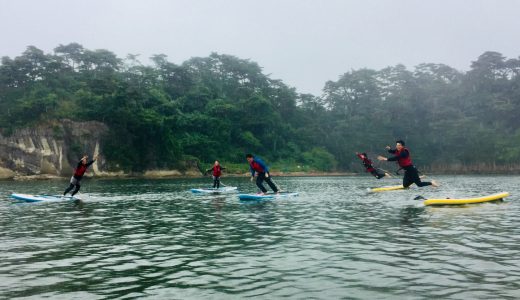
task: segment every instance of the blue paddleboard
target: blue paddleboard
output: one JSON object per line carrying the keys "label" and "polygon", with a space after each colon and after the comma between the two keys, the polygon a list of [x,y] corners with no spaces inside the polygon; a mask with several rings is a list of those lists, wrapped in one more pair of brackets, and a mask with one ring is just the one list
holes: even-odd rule
{"label": "blue paddleboard", "polygon": [[63,197],[60,195],[36,195],[22,194],[14,193],[9,196],[13,199],[18,200],[29,202],[56,201],[76,200],[80,200],[80,198],[68,196]]}
{"label": "blue paddleboard", "polygon": [[205,194],[218,194],[235,192],[237,191],[237,187],[226,186],[228,187],[217,188],[201,188],[197,189],[197,188],[191,190],[192,193]]}
{"label": "blue paddleboard", "polygon": [[274,193],[269,193],[264,195],[256,194],[238,194],[239,199],[242,200],[257,200],[270,199],[274,199],[290,197],[298,196],[298,192],[283,192],[278,194]]}

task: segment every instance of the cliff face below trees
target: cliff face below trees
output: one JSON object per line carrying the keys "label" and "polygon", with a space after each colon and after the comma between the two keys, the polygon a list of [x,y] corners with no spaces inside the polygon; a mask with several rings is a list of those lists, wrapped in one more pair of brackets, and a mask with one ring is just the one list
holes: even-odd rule
{"label": "cliff face below trees", "polygon": [[[10,134],[0,134],[0,178],[4,179],[25,176],[47,177],[60,176],[70,176],[80,157],[85,153],[91,157],[101,152],[101,144],[102,137],[108,130],[107,126],[101,123],[92,121],[88,122],[73,122],[68,120],[61,121],[29,128],[18,129]],[[96,175],[103,173],[103,157],[92,165],[90,172]]]}
{"label": "cliff face below trees", "polygon": [[[119,170],[107,171],[102,151],[103,136],[108,132],[108,127],[104,124],[96,121],[80,122],[74,122],[67,119],[46,124],[16,130],[10,134],[0,133],[0,179],[25,178],[42,178],[67,177],[71,175],[77,163],[83,154],[88,154],[90,159],[97,154],[101,154],[98,160],[88,169],[87,176],[97,176],[110,177],[131,175]],[[149,177],[180,176],[200,176],[195,167],[185,172],[181,172],[174,170],[150,170],[140,175]]]}

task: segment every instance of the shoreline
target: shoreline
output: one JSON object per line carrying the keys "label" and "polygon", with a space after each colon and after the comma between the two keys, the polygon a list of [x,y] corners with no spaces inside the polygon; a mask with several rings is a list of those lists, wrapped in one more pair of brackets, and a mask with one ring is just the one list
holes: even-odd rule
{"label": "shoreline", "polygon": [[[212,177],[208,175],[196,174],[182,174],[182,173],[163,175],[156,174],[152,175],[148,175],[144,174],[128,174],[106,175],[87,175],[83,178],[94,179],[180,179],[201,178]],[[346,172],[272,172],[271,175],[278,177],[323,177],[346,176],[354,176],[359,175],[362,173]],[[61,180],[69,180],[72,175],[62,176],[47,174],[42,174],[40,175],[20,175],[9,178],[4,178],[0,180],[5,181],[28,181]],[[223,177],[231,178],[250,177],[249,173],[244,173],[240,174],[226,174]]]}
{"label": "shoreline", "polygon": [[[185,174],[176,171],[175,174],[162,175],[158,174],[125,174],[119,173],[115,174],[87,175],[83,178],[94,179],[100,179],[104,180],[109,179],[149,179],[153,180],[158,179],[181,179],[212,178],[208,175],[196,174],[192,172]],[[366,175],[366,172],[271,172],[271,175],[277,177],[322,177],[355,176]],[[39,175],[19,175],[9,178],[1,178],[0,181],[34,181],[57,180],[69,180],[71,175],[62,176],[47,174],[41,174]],[[520,175],[520,172],[462,172],[458,173],[454,172],[434,172],[426,174],[427,176],[444,175],[473,175],[477,176],[482,175],[495,175],[499,176],[514,175]],[[225,174],[222,178],[229,178],[250,177],[250,173],[235,173],[231,174]],[[402,178],[402,173],[400,177],[392,174],[392,178]],[[368,173],[367,177],[372,177]]]}

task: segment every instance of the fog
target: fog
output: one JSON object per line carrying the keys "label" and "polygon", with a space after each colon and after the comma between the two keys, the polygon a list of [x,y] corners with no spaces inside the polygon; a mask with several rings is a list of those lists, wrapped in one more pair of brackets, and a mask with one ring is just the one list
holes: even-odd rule
{"label": "fog", "polygon": [[107,0],[75,1],[56,0],[40,1],[16,0],[0,0],[0,23],[2,30],[0,55],[13,57],[21,54],[29,44],[49,52],[58,45],[76,42],[90,49],[107,49],[124,58],[127,54],[138,54],[143,63],[149,63],[148,58],[154,54],[166,54],[171,62],[180,63],[194,56],[206,56],[213,52],[235,55],[258,62],[272,78],[281,79],[299,92],[320,95],[325,82],[331,80],[352,69],[367,68],[378,69],[401,63],[410,68],[422,62],[443,63],[462,70],[468,70],[470,62],[486,51],[497,51],[508,57],[518,57],[520,53],[519,27],[520,1],[446,0],[426,1],[345,1],[273,0],[251,1],[228,0],[168,1]]}

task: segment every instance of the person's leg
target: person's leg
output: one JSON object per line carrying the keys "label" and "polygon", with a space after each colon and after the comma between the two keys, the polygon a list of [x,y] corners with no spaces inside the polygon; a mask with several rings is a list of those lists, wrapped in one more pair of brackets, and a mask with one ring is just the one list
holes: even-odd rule
{"label": "person's leg", "polygon": [[81,186],[80,185],[78,181],[76,184],[76,187],[74,191],[72,192],[71,196],[73,196],[78,192],[79,192]]}
{"label": "person's leg", "polygon": [[386,173],[383,171],[379,169],[375,169],[373,175],[378,179],[380,179],[386,176]]}
{"label": "person's leg", "polygon": [[409,170],[405,170],[404,176],[403,179],[403,184],[404,188],[408,188],[414,182],[412,178]]}
{"label": "person's leg", "polygon": [[74,188],[74,184],[71,183],[68,188],[67,187],[63,194],[64,196]]}
{"label": "person's leg", "polygon": [[419,187],[422,187],[432,185],[432,183],[430,182],[422,182],[419,176],[418,170],[414,167],[412,168],[411,169],[411,178],[415,184]]}
{"label": "person's leg", "polygon": [[217,184],[217,177],[213,176],[213,188],[216,188]]}
{"label": "person's leg", "polygon": [[265,173],[258,173],[257,179],[256,180],[256,184],[260,190],[264,193],[267,193],[267,189],[262,184],[265,178]]}
{"label": "person's leg", "polygon": [[63,195],[65,196],[66,194],[72,190],[77,183],[77,179],[72,176],[70,180],[70,184],[68,188],[65,191]]}
{"label": "person's leg", "polygon": [[278,192],[278,188],[277,187],[271,179],[271,176],[270,176],[266,178],[265,179],[266,182],[272,190],[276,193]]}
{"label": "person's leg", "polygon": [[220,178],[219,177],[215,177],[216,185],[217,190],[220,186]]}

